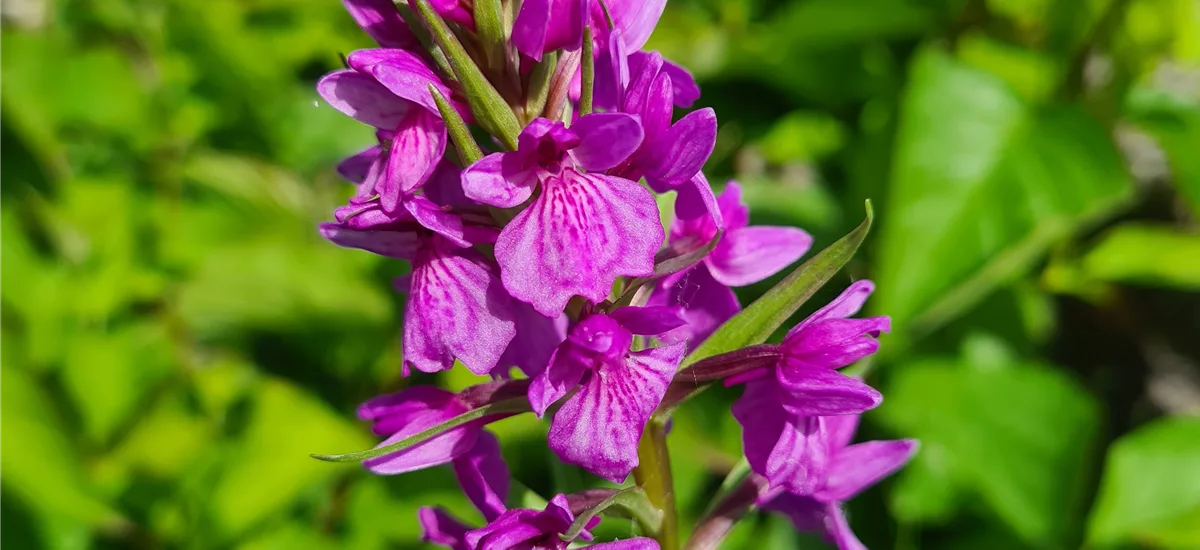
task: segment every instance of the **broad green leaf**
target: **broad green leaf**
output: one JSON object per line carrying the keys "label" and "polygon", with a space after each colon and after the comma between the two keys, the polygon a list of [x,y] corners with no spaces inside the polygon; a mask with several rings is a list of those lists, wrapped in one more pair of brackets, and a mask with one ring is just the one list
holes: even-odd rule
{"label": "broad green leaf", "polygon": [[[1067,543],[1082,517],[1088,459],[1097,432],[1098,412],[1094,399],[1058,370],[1028,363],[981,367],[958,360],[926,359],[897,365],[889,385],[885,388],[886,402],[873,414],[900,435],[917,438],[932,452],[929,456],[917,455],[928,464],[923,466],[950,478],[958,487],[946,487],[946,479],[920,479],[920,471],[901,475],[900,487],[907,492],[892,499],[893,506],[907,506],[896,514],[916,520],[942,518],[959,489],[978,495],[988,507],[1028,544],[1047,548]],[[937,494],[948,501],[937,502]]]}
{"label": "broad green leaf", "polygon": [[6,366],[2,370],[3,383],[0,387],[3,423],[0,457],[4,474],[2,480],[7,495],[11,494],[31,509],[43,514],[92,526],[113,528],[123,526],[124,520],[120,514],[99,498],[86,479],[77,449],[72,443],[72,437],[59,420],[51,401],[32,376],[23,371]]}
{"label": "broad green leaf", "polygon": [[256,391],[256,398],[248,424],[228,458],[228,466],[212,490],[209,511],[220,531],[228,535],[237,534],[287,506],[303,492],[312,489],[345,471],[310,459],[308,454],[313,447],[365,447],[371,440],[343,415],[330,410],[327,405],[308,392],[282,380],[268,378]]}
{"label": "broad green leaf", "polygon": [[1161,548],[1197,548],[1200,543],[1200,481],[1200,417],[1178,417],[1157,420],[1121,438],[1109,448],[1099,492],[1089,520],[1088,541],[1097,545],[1107,546],[1123,542],[1138,542]]}
{"label": "broad green leaf", "polygon": [[809,298],[850,260],[869,231],[873,220],[873,211],[869,200],[866,205],[866,219],[855,229],[801,265],[756,301],[721,326],[703,343],[686,358],[682,366],[686,366],[701,359],[755,344],[763,343]]}
{"label": "broad green leaf", "polygon": [[1184,100],[1156,90],[1145,88],[1138,88],[1129,94],[1126,109],[1132,122],[1152,136],[1166,155],[1171,173],[1169,177],[1195,213],[1200,214],[1200,157],[1194,153],[1200,140],[1200,99]]}
{"label": "broad green leaf", "polygon": [[1184,232],[1171,226],[1128,223],[1113,228],[1102,236],[1100,242],[1082,258],[1082,269],[1089,278],[1103,281],[1153,285],[1186,289],[1200,289],[1200,234]]}
{"label": "broad green leaf", "polygon": [[919,336],[939,327],[969,309],[999,285],[1022,275],[1051,246],[1092,222],[1108,216],[1127,201],[1132,190],[1121,159],[1104,128],[1077,109],[1056,107],[1040,110],[1025,104],[1000,80],[931,49],[917,56],[901,111],[891,186],[877,267],[878,297],[873,303],[877,311],[892,315],[897,333]]}

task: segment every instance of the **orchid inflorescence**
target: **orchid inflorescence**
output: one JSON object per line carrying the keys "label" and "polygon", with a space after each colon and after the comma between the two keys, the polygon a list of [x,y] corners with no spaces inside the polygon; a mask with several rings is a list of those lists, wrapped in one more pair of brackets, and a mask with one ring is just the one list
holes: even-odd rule
{"label": "orchid inflorescence", "polygon": [[[790,330],[779,344],[762,343],[853,255],[871,220],[797,269],[759,301],[743,311],[731,289],[771,277],[806,254],[813,240],[798,228],[751,226],[738,183],[730,182],[717,197],[700,170],[715,146],[717,123],[712,109],[698,109],[675,120],[674,109],[691,107],[701,92],[689,73],[653,51],[641,51],[664,8],[665,0],[408,0],[344,0],[352,16],[381,47],[348,54],[345,68],[322,77],[317,92],[334,108],[374,128],[378,144],[341,162],[338,172],[358,186],[355,195],[319,231],[333,243],[407,261],[413,271],[395,283],[408,296],[403,329],[403,373],[445,371],[457,364],[494,380],[456,393],[431,386],[415,386],[365,402],[358,413],[384,441],[373,450],[317,458],[360,462],[377,474],[399,474],[448,463],[488,524],[469,527],[439,507],[419,511],[426,540],[457,549],[559,548],[588,539],[602,512],[634,518],[644,536],[592,545],[598,548],[676,548],[679,544],[664,438],[673,409],[711,383],[745,386],[731,413],[741,425],[747,469],[696,529],[688,548],[713,548],[751,506],[786,514],[801,530],[821,532],[841,548],[860,548],[840,504],[902,466],[917,449],[914,441],[851,443],[859,414],[878,405],[883,397],[863,381],[837,371],[877,351],[888,317],[854,318],[874,288],[864,279]],[[633,472],[636,485],[552,496],[541,510],[509,507],[510,475],[488,423],[528,412],[551,418],[547,444],[559,459],[619,485]],[[674,194],[674,221],[664,231],[655,194]]]}

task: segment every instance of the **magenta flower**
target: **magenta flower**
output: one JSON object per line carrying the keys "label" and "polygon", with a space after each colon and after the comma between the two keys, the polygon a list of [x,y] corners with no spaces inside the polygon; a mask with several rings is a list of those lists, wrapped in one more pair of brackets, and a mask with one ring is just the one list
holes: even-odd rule
{"label": "magenta flower", "polygon": [[589,0],[523,0],[513,26],[511,42],[519,52],[540,62],[543,55],[558,49],[576,50],[581,47],[584,19]]}
{"label": "magenta flower", "polygon": [[826,438],[816,417],[859,413],[876,406],[883,400],[879,392],[857,379],[835,371],[875,352],[878,348],[877,334],[890,330],[890,320],[886,317],[859,319],[847,318],[859,310],[873,289],[873,283],[864,280],[854,283],[836,299],[789,331],[780,347],[782,355],[775,367],[758,369],[726,381],[727,384],[746,382],[745,392],[731,410],[743,429],[743,442],[745,453],[753,471],[767,478],[772,488],[782,486],[794,494],[811,495],[824,480],[828,469],[828,455],[825,451]]}
{"label": "magenta flower", "polygon": [[905,465],[917,451],[919,445],[916,440],[873,441],[850,445],[859,419],[858,415],[819,417],[820,430],[827,434],[828,471],[826,477],[811,495],[797,495],[779,489],[769,490],[759,498],[759,505],[762,509],[779,512],[788,516],[800,531],[821,532],[841,550],[867,550],[851,530],[840,505]]}
{"label": "magenta flower", "polygon": [[418,51],[422,48],[420,43],[410,30],[391,0],[343,0],[344,6],[361,28],[381,46],[387,48],[396,48],[414,51]]}
{"label": "magenta flower", "polygon": [[[351,157],[340,167],[343,173],[362,174],[363,178],[356,198],[362,203],[377,195],[383,212],[394,216],[403,207],[411,212],[412,193],[432,177],[445,151],[447,132],[429,89],[432,84],[444,97],[451,98],[451,91],[418,55],[402,49],[370,49],[352,52],[348,58],[351,69],[336,71],[325,76],[318,82],[317,91],[333,107],[359,121],[375,127],[380,144]],[[469,116],[469,108],[452,101],[462,116]]]}
{"label": "magenta flower", "polygon": [[546,316],[557,316],[575,294],[598,304],[609,295],[614,281],[621,276],[645,276],[653,273],[654,257],[664,238],[653,194],[633,181],[597,173],[619,164],[641,144],[642,132],[636,118],[621,113],[601,113],[583,116],[569,129],[559,123],[539,118],[530,123],[519,136],[517,151],[490,154],[464,170],[461,183],[467,198],[501,208],[513,208],[529,200],[540,183],[541,193],[503,229],[496,243],[495,254],[501,269],[503,284],[513,297],[526,302]]}
{"label": "magenta flower", "polygon": [[434,372],[451,368],[457,357],[475,374],[487,374],[498,366],[500,358],[516,334],[514,311],[519,305],[505,292],[499,281],[497,266],[473,249],[463,248],[439,235],[431,233],[410,222],[397,222],[358,230],[347,224],[321,224],[322,235],[339,246],[362,249],[384,256],[411,261],[413,269],[407,282],[409,297],[406,307],[403,345],[405,367],[412,366],[424,372]]}
{"label": "magenta flower", "polygon": [[[559,494],[552,499],[543,511],[527,509],[514,509],[508,511],[482,528],[465,532],[465,548],[472,550],[565,550],[570,544],[559,537],[569,529],[575,518],[568,505],[565,495]],[[640,537],[588,546],[600,550],[656,550],[660,547],[654,540]],[[601,519],[596,516],[586,527],[593,528]],[[585,530],[580,537],[591,541],[591,535]]]}
{"label": "magenta flower", "polygon": [[579,391],[564,403],[554,416],[549,434],[549,446],[564,462],[579,465],[604,478],[619,484],[638,463],[637,447],[645,425],[662,399],[684,353],[683,343],[631,352],[634,335],[655,335],[664,333],[684,323],[680,308],[656,307],[624,307],[609,313],[588,315],[572,328],[567,338],[555,351],[546,370],[532,381],[529,390],[530,404],[539,417],[556,401],[580,385]]}
{"label": "magenta flower", "polygon": [[[629,53],[629,62],[633,67],[640,66],[644,57],[658,53],[639,51],[646,43],[660,19],[666,4],[666,0],[616,0],[606,2],[615,27],[610,29],[599,2],[591,2],[591,25],[596,44],[597,68],[611,66],[614,59],[612,55],[616,48]],[[690,73],[685,69],[668,61],[664,61],[660,70],[669,76],[674,106],[689,108],[700,96],[700,90]],[[617,82],[624,84],[627,80],[621,79],[619,74],[598,72],[596,84],[598,97],[604,107],[620,106],[620,103],[603,103],[604,92],[613,90]],[[619,40],[613,39],[614,35],[620,36]]]}
{"label": "magenta flower", "polygon": [[695,348],[717,328],[741,309],[736,296],[729,287],[753,284],[773,275],[799,259],[812,245],[811,235],[797,228],[769,226],[748,226],[749,212],[741,197],[741,187],[736,181],[730,181],[716,202],[718,215],[714,216],[688,205],[687,189],[680,187],[680,199],[677,203],[676,217],[669,234],[668,250],[672,256],[687,254],[703,247],[714,238],[722,224],[725,232],[717,246],[693,269],[676,274],[661,281],[650,303],[657,305],[679,305],[685,307],[688,324],[663,337],[665,342],[689,341],[689,348]]}
{"label": "magenta flower", "polygon": [[[506,511],[505,503],[509,487],[509,471],[500,453],[499,444],[495,436],[483,429],[483,424],[499,418],[486,418],[447,431],[402,451],[364,461],[364,466],[374,473],[388,475],[399,474],[450,463],[466,495],[490,521]],[[398,393],[374,398],[360,406],[358,413],[363,420],[372,421],[374,434],[388,436],[379,446],[390,445],[467,412],[470,408],[456,394],[431,386],[413,386]]]}

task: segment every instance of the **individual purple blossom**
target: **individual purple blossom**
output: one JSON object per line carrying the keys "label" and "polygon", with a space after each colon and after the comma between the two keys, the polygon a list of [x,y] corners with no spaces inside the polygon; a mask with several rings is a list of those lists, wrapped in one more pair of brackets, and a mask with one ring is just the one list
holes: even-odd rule
{"label": "individual purple blossom", "polygon": [[828,473],[827,437],[816,417],[860,413],[878,405],[883,400],[879,392],[857,379],[842,374],[836,371],[878,350],[877,336],[891,327],[888,317],[857,319],[848,318],[859,310],[874,288],[872,282],[864,280],[854,283],[837,298],[789,331],[780,345],[781,357],[774,367],[755,370],[727,380],[726,384],[746,382],[745,391],[731,411],[742,427],[744,451],[753,471],[767,478],[772,488],[781,486],[798,495],[812,495]]}
{"label": "individual purple blossom", "polygon": [[550,447],[562,461],[581,466],[604,478],[619,484],[638,463],[637,448],[646,423],[661,401],[684,354],[683,343],[631,352],[634,335],[652,336],[664,333],[685,323],[680,308],[660,307],[623,307],[606,314],[594,313],[586,316],[572,328],[567,338],[555,351],[546,370],[532,381],[529,388],[530,405],[539,417],[555,402],[579,386],[579,390],[563,404],[554,416],[548,438]]}
{"label": "individual purple blossom", "polygon": [[584,116],[570,127],[542,118],[533,120],[519,135],[517,151],[490,154],[463,170],[462,185],[467,198],[496,207],[511,208],[527,202],[539,186],[542,192],[502,230],[496,242],[495,255],[501,269],[503,284],[512,296],[532,305],[545,316],[558,316],[572,296],[578,295],[598,304],[610,294],[614,281],[621,276],[647,276],[654,272],[654,255],[665,238],[654,197],[649,191],[632,181],[599,173],[620,163],[641,145],[642,131],[635,117],[619,113],[598,113]]}
{"label": "individual purple blossom", "polygon": [[841,550],[867,550],[851,530],[844,514],[842,504],[897,470],[907,463],[920,447],[916,440],[873,441],[850,445],[859,420],[859,415],[843,415],[817,418],[821,428],[827,435],[828,470],[825,478],[811,495],[797,495],[779,488],[766,491],[759,499],[760,508],[785,514],[792,520],[798,530],[822,533]]}
{"label": "individual purple blossom", "polygon": [[662,338],[667,342],[689,341],[689,348],[694,348],[740,309],[737,297],[729,287],[753,284],[773,275],[800,258],[811,246],[813,237],[799,228],[771,226],[749,226],[749,210],[742,200],[740,184],[731,180],[717,200],[718,217],[701,211],[699,215],[687,209],[685,192],[681,187],[675,218],[669,234],[667,249],[671,256],[685,255],[702,248],[714,238],[723,226],[724,233],[715,248],[696,267],[663,279],[651,298],[650,304],[685,306],[688,323]]}
{"label": "individual purple blossom", "polygon": [[396,222],[360,230],[346,223],[321,225],[321,234],[339,246],[362,249],[388,257],[407,260],[412,263],[412,275],[405,280],[409,296],[406,306],[403,343],[405,367],[412,366],[424,372],[434,372],[451,368],[457,357],[475,374],[487,374],[498,366],[500,358],[517,332],[513,311],[520,305],[507,294],[500,283],[497,266],[472,248],[464,248],[440,235],[432,233],[411,222]]}
{"label": "individual purple blossom", "polygon": [[[447,144],[447,131],[430,91],[431,85],[447,98],[451,98],[451,91],[417,54],[401,49],[382,48],[355,51],[346,59],[351,68],[330,73],[317,82],[318,93],[334,108],[377,129],[378,146],[367,149],[344,162],[341,171],[362,174],[362,182],[354,200],[360,204],[376,197],[384,213],[394,216],[403,209],[415,215],[420,203],[412,200],[415,190],[429,180],[442,159]],[[470,114],[466,107],[451,99],[452,104],[464,117]]]}
{"label": "individual purple blossom", "polygon": [[[505,501],[509,488],[509,471],[500,453],[499,443],[495,436],[483,429],[483,424],[494,419],[484,418],[449,430],[401,451],[364,461],[364,466],[374,473],[388,475],[399,474],[450,463],[464,492],[488,520],[498,517],[506,510]],[[470,407],[455,394],[432,386],[414,386],[397,393],[374,398],[361,405],[358,412],[361,419],[373,422],[372,431],[387,438],[380,446],[390,445],[428,429],[469,411]]]}
{"label": "individual purple blossom", "polygon": [[[571,542],[562,540],[560,536],[568,530],[576,518],[569,508],[565,495],[559,494],[552,498],[544,510],[518,509],[509,510],[483,528],[467,531],[463,537],[465,549],[472,550],[565,550]],[[660,547],[653,539],[638,537],[618,541],[595,544],[588,547],[599,550],[656,550]],[[587,529],[599,523],[600,518],[596,517],[588,522]],[[590,540],[591,536],[585,529],[579,537]]]}
{"label": "individual purple blossom", "polygon": [[601,104],[606,104],[615,110],[637,116],[641,123],[645,137],[640,147],[624,162],[607,172],[635,181],[644,177],[651,188],[660,193],[683,185],[699,173],[715,146],[717,127],[716,115],[710,107],[689,113],[673,123],[674,90],[672,73],[664,69],[666,65],[662,56],[656,52],[627,56],[621,32],[613,29],[608,49],[598,70],[597,95]]}

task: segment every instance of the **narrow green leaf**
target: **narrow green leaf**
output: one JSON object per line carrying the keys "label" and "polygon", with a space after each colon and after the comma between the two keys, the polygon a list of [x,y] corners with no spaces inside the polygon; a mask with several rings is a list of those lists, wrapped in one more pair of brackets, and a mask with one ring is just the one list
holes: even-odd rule
{"label": "narrow green leaf", "polygon": [[583,31],[582,54],[582,84],[580,102],[580,116],[591,114],[593,108],[594,85],[595,75],[595,64],[593,51],[594,45],[590,25],[584,27]]}
{"label": "narrow green leaf", "polygon": [[554,73],[557,66],[558,51],[544,55],[542,61],[536,64],[532,70],[530,77],[529,89],[527,95],[525,112],[527,117],[531,119],[541,115],[546,106]]}
{"label": "narrow green leaf", "polygon": [[528,412],[532,410],[529,405],[528,399],[524,397],[517,397],[487,405],[474,409],[393,444],[368,450],[336,455],[325,455],[315,454],[309,455],[319,460],[330,462],[355,462],[375,458],[403,450],[457,427],[492,414]]}
{"label": "narrow green leaf", "polygon": [[619,508],[623,516],[632,518],[636,521],[645,529],[655,533],[661,526],[663,513],[652,505],[641,488],[634,486],[618,491],[595,506],[580,513],[567,531],[559,536],[563,541],[571,541],[578,537],[594,517],[610,508]]}
{"label": "narrow green leaf", "polygon": [[499,68],[505,61],[505,34],[503,20],[503,8],[500,0],[475,0],[473,14],[476,27],[476,33],[482,41],[489,69]]}
{"label": "narrow green leaf", "polygon": [[641,277],[632,279],[610,310],[619,307],[629,305],[634,302],[639,290],[669,275],[677,273],[694,266],[704,259],[717,245],[723,236],[724,230],[718,230],[717,234],[703,247],[688,253],[666,259],[656,264],[654,274],[648,277]]}
{"label": "narrow green leaf", "polygon": [[482,127],[500,140],[503,145],[511,150],[515,150],[517,145],[517,136],[521,129],[519,122],[509,105],[485,76],[444,22],[431,7],[428,0],[413,0],[419,15],[431,32],[436,43],[445,54],[455,76],[462,86],[473,114]]}
{"label": "narrow green leaf", "polygon": [[429,89],[441,115],[447,126],[450,135],[462,159],[464,166],[472,164],[480,159],[483,155],[471,134],[470,130],[463,119],[448,101],[440,93],[434,85],[430,84]]}
{"label": "narrow green leaf", "polygon": [[745,309],[724,324],[711,336],[685,359],[683,366],[687,366],[701,359],[747,346],[762,343],[780,326],[809,298],[850,260],[870,230],[874,215],[870,201],[866,201],[866,218],[857,228],[798,267],[782,281]]}

